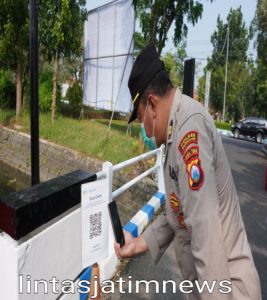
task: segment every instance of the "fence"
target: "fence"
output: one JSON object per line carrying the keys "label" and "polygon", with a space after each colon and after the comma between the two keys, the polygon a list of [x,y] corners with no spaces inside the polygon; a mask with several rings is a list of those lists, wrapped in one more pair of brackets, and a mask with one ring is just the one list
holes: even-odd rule
{"label": "fence", "polygon": [[[165,190],[163,166],[164,152],[164,145],[159,148],[123,162],[114,166],[108,162],[104,163],[103,166],[102,171],[96,174],[98,180],[100,179],[107,178],[109,183],[109,202],[113,200],[145,177],[153,173],[157,174],[158,191],[152,197],[145,206],[138,211],[128,223],[124,225],[123,229],[129,232],[135,237],[140,235],[145,227],[152,218],[157,210],[163,205],[165,197]],[[147,159],[156,155],[157,157],[155,165],[138,176],[112,192],[113,174],[140,161]],[[109,238],[109,257],[103,261],[99,262],[100,270],[100,277],[101,281],[111,278],[115,272],[118,261],[114,251],[114,238]],[[92,268],[88,267],[82,274],[79,280],[90,280]],[[89,296],[86,294],[80,294],[80,300],[85,300]],[[109,235],[113,237],[111,223],[109,227],[110,230]]]}

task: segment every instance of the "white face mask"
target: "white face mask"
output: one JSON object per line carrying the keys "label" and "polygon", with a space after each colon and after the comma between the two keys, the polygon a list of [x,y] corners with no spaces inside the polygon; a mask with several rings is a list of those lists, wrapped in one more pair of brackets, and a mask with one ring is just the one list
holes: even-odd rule
{"label": "white face mask", "polygon": [[153,132],[152,137],[148,137],[144,125],[146,114],[147,109],[148,105],[148,103],[147,101],[145,112],[144,118],[142,123],[141,124],[141,135],[143,139],[145,145],[149,150],[153,150],[157,148],[158,148],[154,134],[155,118],[153,120]]}

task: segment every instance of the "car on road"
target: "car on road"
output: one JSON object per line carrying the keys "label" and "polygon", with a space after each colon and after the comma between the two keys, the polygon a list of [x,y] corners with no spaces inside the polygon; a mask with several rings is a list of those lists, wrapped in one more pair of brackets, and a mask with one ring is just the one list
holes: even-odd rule
{"label": "car on road", "polygon": [[262,143],[265,138],[267,138],[267,122],[265,119],[261,118],[251,117],[247,117],[240,121],[231,125],[231,130],[235,138],[238,139],[240,135],[247,136],[251,137],[255,139],[257,143]]}

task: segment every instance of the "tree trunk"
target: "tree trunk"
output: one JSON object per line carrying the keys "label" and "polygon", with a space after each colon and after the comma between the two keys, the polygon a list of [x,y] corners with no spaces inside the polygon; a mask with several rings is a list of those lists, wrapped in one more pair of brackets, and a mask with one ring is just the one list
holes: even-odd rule
{"label": "tree trunk", "polygon": [[54,66],[54,71],[53,84],[53,88],[52,105],[52,123],[54,123],[56,116],[56,103],[57,89],[58,71],[59,58],[58,57],[58,51],[57,49],[56,54]]}
{"label": "tree trunk", "polygon": [[22,68],[21,63],[22,62],[18,61],[16,73],[16,122],[18,122],[20,116],[22,111]]}

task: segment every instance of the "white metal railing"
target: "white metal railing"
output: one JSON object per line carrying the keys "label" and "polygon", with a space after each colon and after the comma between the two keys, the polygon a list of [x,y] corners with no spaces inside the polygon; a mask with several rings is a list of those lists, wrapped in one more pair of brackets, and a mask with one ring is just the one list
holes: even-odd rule
{"label": "white metal railing", "polygon": [[[153,217],[157,210],[163,205],[165,196],[165,190],[163,166],[164,156],[164,147],[163,145],[159,148],[113,166],[112,163],[108,162],[103,163],[102,170],[96,174],[97,176],[97,180],[103,179],[107,179],[109,186],[108,196],[110,202],[128,189],[147,176],[153,173],[157,173],[157,182],[158,188],[157,193],[153,195],[146,205],[142,208],[132,217],[123,227],[123,229],[131,233],[135,237],[141,234],[144,228]],[[117,172],[138,162],[149,158],[156,155],[156,163],[150,168],[126,183],[120,187],[113,191],[112,190],[113,176],[114,172]],[[109,222],[109,238],[108,240],[109,256],[102,261],[98,262],[100,267],[101,272],[103,279],[108,279],[112,278],[116,270],[118,262],[119,262],[114,250],[114,238],[110,219]],[[86,274],[92,272],[92,265],[83,273]],[[86,275],[82,275],[80,279],[83,280]]]}
{"label": "white metal railing", "polygon": [[155,166],[142,173],[142,174],[128,182],[116,190],[117,191],[112,192],[112,199],[113,199],[118,196],[131,187],[139,181],[146,177],[147,176],[153,173],[159,169],[159,166],[155,165]]}
{"label": "white metal railing", "polygon": [[159,153],[161,148],[159,148],[154,150],[143,154],[120,163],[114,166],[113,169],[114,172],[118,171],[125,167],[129,166],[142,160],[147,159]]}
{"label": "white metal railing", "polygon": [[[157,173],[158,185],[158,190],[165,194],[164,174],[163,172],[164,150],[164,144],[161,147],[149,152],[145,153],[141,155],[130,159],[113,166],[109,161],[104,163],[101,171],[97,173],[97,180],[105,178],[109,178],[110,188],[110,201],[117,197],[141,180],[153,173]],[[157,158],[154,166],[144,172],[112,192],[112,188],[113,174],[117,172],[126,167],[128,167],[140,161],[148,159],[153,156],[157,156]]]}

